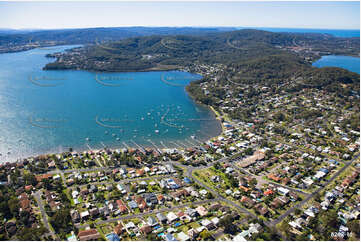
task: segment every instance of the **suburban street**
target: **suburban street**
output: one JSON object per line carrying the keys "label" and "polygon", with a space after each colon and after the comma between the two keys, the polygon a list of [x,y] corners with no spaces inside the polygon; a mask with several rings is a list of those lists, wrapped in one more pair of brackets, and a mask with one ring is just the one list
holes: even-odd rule
{"label": "suburban street", "polygon": [[[190,205],[189,203],[176,206],[168,208],[165,208],[157,210],[153,210],[137,214],[135,214],[124,216],[117,218],[112,219],[104,220],[97,222],[98,225],[103,224],[114,222],[121,220],[126,220],[136,218],[140,218],[151,214],[169,212],[175,210],[175,209],[179,209],[187,207],[191,205],[200,205],[206,203],[219,201],[221,199],[217,198],[214,198],[216,199],[211,199],[200,201],[192,202]],[[78,228],[84,228],[90,225],[79,225]]]}
{"label": "suburban street", "polygon": [[57,237],[52,229],[49,224],[46,212],[45,213],[43,202],[41,198],[42,192],[40,191],[36,191],[38,192],[33,193],[33,195],[38,205],[41,212],[42,218],[43,218],[44,226],[46,227],[50,234],[53,238],[53,239],[57,240]]}

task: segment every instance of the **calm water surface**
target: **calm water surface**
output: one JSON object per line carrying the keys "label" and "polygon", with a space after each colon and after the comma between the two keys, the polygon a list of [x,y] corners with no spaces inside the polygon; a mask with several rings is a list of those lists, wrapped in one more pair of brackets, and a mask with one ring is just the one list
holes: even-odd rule
{"label": "calm water surface", "polygon": [[356,57],[347,56],[343,56],[327,55],[329,56],[324,56],[320,59],[313,63],[313,66],[320,67],[338,67],[343,68],[356,73],[360,74],[360,58]]}
{"label": "calm water surface", "polygon": [[[76,150],[97,149],[107,146],[113,148],[142,145],[148,147],[185,147],[219,134],[221,127],[210,110],[193,102],[185,90],[185,85],[195,79],[200,79],[199,75],[176,71],[162,72],[114,73],[95,73],[84,71],[67,70],[55,71],[43,71],[42,67],[53,59],[45,58],[46,54],[65,50],[72,46],[61,46],[0,55],[0,161],[11,161],[31,155],[52,152],[61,152],[71,147]],[[191,138],[195,134],[196,140]]]}
{"label": "calm water surface", "polygon": [[273,28],[261,27],[260,27],[254,29],[258,29],[273,32],[280,32],[299,33],[313,33],[330,34],[336,37],[348,38],[355,37],[360,37],[360,30],[356,29],[351,30],[349,29],[344,30],[342,29],[318,29],[290,28]]}

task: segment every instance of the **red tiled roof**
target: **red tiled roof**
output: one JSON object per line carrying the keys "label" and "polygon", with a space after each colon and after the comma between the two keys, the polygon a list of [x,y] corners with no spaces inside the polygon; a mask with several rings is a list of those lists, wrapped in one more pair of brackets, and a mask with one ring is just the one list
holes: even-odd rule
{"label": "red tiled roof", "polygon": [[264,194],[264,195],[268,195],[266,196],[273,194],[274,193],[273,190],[269,189],[265,191]]}

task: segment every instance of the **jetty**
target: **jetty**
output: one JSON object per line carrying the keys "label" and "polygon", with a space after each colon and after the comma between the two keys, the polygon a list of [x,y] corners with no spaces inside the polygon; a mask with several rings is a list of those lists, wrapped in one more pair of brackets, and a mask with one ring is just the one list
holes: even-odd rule
{"label": "jetty", "polygon": [[145,152],[145,149],[134,141],[135,140],[130,139],[132,140],[129,141],[136,145],[139,149],[140,150],[143,152]]}
{"label": "jetty", "polygon": [[163,153],[161,149],[158,148],[158,146],[156,146],[154,142],[149,139],[147,141],[151,143],[161,155]]}
{"label": "jetty", "polygon": [[89,150],[93,150],[88,143],[84,144],[87,146]]}
{"label": "jetty", "polygon": [[164,141],[160,141],[160,142],[165,149],[168,149],[163,142]]}
{"label": "jetty", "polygon": [[105,144],[101,141],[100,142],[101,144],[104,148],[105,150],[107,148]]}
{"label": "jetty", "polygon": [[192,146],[197,146],[197,144],[192,143],[188,140],[183,140]]}
{"label": "jetty", "polygon": [[128,149],[130,149],[130,147],[124,142],[121,143]]}
{"label": "jetty", "polygon": [[178,147],[182,149],[182,147],[178,144],[172,141],[169,142],[172,143],[176,145]]}
{"label": "jetty", "polygon": [[177,141],[182,147],[183,149],[187,148],[187,145],[179,141]]}

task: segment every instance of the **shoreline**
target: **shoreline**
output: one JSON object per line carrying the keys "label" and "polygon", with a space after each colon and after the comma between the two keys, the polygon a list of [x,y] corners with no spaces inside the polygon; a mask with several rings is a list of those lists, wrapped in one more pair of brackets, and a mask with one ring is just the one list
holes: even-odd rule
{"label": "shoreline", "polygon": [[[9,158],[1,157],[3,161],[0,163],[15,163],[21,161],[25,159],[34,158],[43,155],[49,156],[50,155],[55,155],[63,153],[68,152],[70,147],[75,152],[83,153],[84,152],[98,152],[102,150],[109,149],[113,151],[125,148],[131,148],[138,149],[140,148],[133,144],[125,146],[123,145],[116,145],[109,147],[90,149],[77,147],[65,146],[60,146],[50,148],[48,151],[30,152],[27,154],[17,156],[15,152],[14,156],[9,155]],[[210,137],[205,136],[205,139],[200,138],[197,142],[191,142],[196,144],[194,145],[188,145],[187,141],[184,148],[179,148],[174,145],[167,147],[169,149],[173,149],[184,150],[191,147],[198,147],[207,142],[213,139],[218,137],[223,134],[225,130],[219,113],[210,105],[206,105],[195,100],[195,99],[188,91],[186,87],[193,81],[190,81],[184,88],[185,93],[191,100],[195,104],[207,109],[211,112],[215,122],[217,123],[217,127],[215,127],[215,134]],[[186,67],[182,66],[176,66],[178,67],[172,70],[179,71],[201,76],[198,80],[202,79],[203,77],[202,73],[192,72],[186,70]],[[154,146],[150,145],[147,146],[141,145],[142,148],[148,148],[152,149],[157,150]],[[148,70],[151,72],[157,71],[162,72],[173,71],[171,70]],[[157,148],[163,152],[166,148],[159,148]],[[65,69],[71,71],[75,71],[78,69]],[[145,71],[134,71],[137,72],[149,72],[144,70]],[[38,47],[33,49],[39,49],[44,47]],[[81,70],[84,71],[93,72],[88,70]],[[58,45],[61,46],[68,46],[66,45]],[[53,47],[59,47],[57,46],[50,46]],[[175,139],[176,142],[179,139]],[[183,141],[180,138],[179,141]],[[55,150],[60,149],[57,151]]]}
{"label": "shoreline", "polygon": [[[206,108],[210,110],[214,116],[215,120],[217,120],[221,128],[219,133],[218,134],[203,140],[204,139],[199,139],[196,135],[197,140],[203,143],[199,145],[199,142],[195,142],[197,145],[192,146],[187,144],[185,148],[179,148],[175,146],[173,147],[162,148],[158,149],[163,152],[168,149],[171,149],[184,150],[188,148],[194,147],[198,147],[207,142],[222,135],[224,133],[225,129],[223,124],[221,121],[221,117],[220,115],[212,106],[199,103],[195,102],[193,98],[192,99],[197,105],[201,105]],[[13,158],[17,160],[6,160],[0,163],[6,164],[4,163],[15,163],[20,162],[25,159],[34,158],[39,156],[43,156],[58,155],[67,152],[69,152],[69,150],[64,150],[60,152],[42,152],[26,155],[24,156],[26,157],[21,157]],[[88,153],[92,152],[95,153],[99,152],[104,151],[107,149],[112,151],[124,149],[124,148],[128,149],[128,147],[118,146],[120,147],[106,147],[98,149],[97,148],[93,149],[79,149],[68,146],[67,146],[63,148],[72,148],[72,152],[81,153],[88,152]],[[157,150],[154,146],[148,145],[150,146],[145,146],[141,144],[139,145],[143,148],[148,148],[153,150]],[[140,148],[133,144],[132,145],[128,145],[130,149],[138,149]]]}
{"label": "shoreline", "polygon": [[[81,149],[70,147],[67,148],[72,148],[71,154],[72,152],[81,153],[95,153],[107,150],[113,151],[125,149],[131,149],[140,150],[138,149],[140,148],[133,144],[132,145],[128,145],[128,147],[106,147],[98,149],[99,148],[89,149]],[[1,162],[0,163],[1,164],[11,163],[15,163],[20,162],[26,159],[37,158],[35,157],[44,156],[58,155],[63,153],[70,152],[69,150],[64,150],[60,152],[42,152],[26,155],[24,156],[26,157],[21,157],[13,158],[17,160],[5,160]],[[147,149],[158,150],[164,152],[169,149],[175,149],[184,151],[185,150],[192,147],[198,147],[202,145],[198,143],[198,145],[190,146],[192,145],[187,145],[183,148],[179,148],[175,146],[174,147],[160,148],[158,149],[153,146],[149,145],[150,146],[145,146],[141,144],[139,144],[141,148]],[[223,135],[223,124],[222,127],[222,132],[216,136],[213,136],[204,140],[200,139],[196,139],[201,142],[202,142],[202,144],[214,138],[219,137],[222,133]],[[196,138],[198,138],[197,135]]]}

